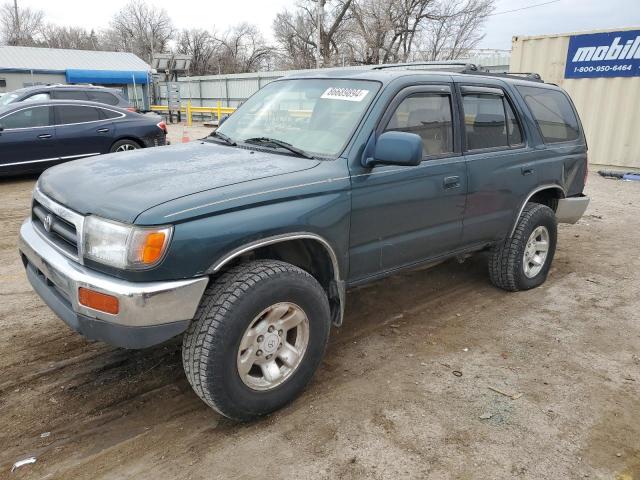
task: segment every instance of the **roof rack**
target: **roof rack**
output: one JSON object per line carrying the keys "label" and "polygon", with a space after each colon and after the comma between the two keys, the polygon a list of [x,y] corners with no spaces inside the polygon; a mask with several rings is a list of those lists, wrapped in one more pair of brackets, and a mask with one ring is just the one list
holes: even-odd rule
{"label": "roof rack", "polygon": [[455,71],[479,71],[479,67],[473,63],[452,61],[430,61],[428,62],[419,62],[397,63],[376,65],[371,68],[374,70],[379,70],[395,68],[420,67],[437,67],[435,68],[426,68],[429,69],[436,69],[445,70],[445,68],[437,68],[440,67],[445,67],[456,69]]}
{"label": "roof rack", "polygon": [[418,70],[422,67],[426,70],[432,70],[451,71],[456,73],[489,76],[524,80],[545,83],[538,73],[530,72],[491,72],[487,69],[472,63],[452,61],[433,61],[431,62],[399,63],[376,65],[371,68],[374,70],[379,70],[397,68],[404,68]]}
{"label": "roof rack", "polygon": [[462,72],[465,73],[478,73],[482,75],[489,76],[496,76],[498,77],[515,79],[531,81],[541,83],[545,83],[540,74],[533,72],[493,72],[485,71],[483,72]]}

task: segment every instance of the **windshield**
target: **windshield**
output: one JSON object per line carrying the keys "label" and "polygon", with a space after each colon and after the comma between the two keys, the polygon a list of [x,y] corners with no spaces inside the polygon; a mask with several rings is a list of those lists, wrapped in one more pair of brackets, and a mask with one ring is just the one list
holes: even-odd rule
{"label": "windshield", "polygon": [[334,157],[341,153],[365,111],[371,102],[379,88],[379,84],[373,81],[322,79],[297,79],[272,82],[256,93],[225,121],[218,131],[236,142],[259,138],[275,139],[316,156]]}
{"label": "windshield", "polygon": [[8,93],[0,97],[0,105],[6,105],[11,103],[20,96],[19,95],[18,93]]}

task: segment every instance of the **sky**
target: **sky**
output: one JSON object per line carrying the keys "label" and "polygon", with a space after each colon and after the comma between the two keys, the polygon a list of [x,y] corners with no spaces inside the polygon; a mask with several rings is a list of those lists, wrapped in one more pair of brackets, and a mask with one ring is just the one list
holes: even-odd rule
{"label": "sky", "polygon": [[[510,49],[512,35],[523,36],[569,32],[629,26],[640,26],[640,0],[497,0],[495,12],[486,22],[485,37],[478,47],[492,49]],[[149,0],[151,4],[166,10],[177,28],[199,28],[225,30],[228,26],[244,21],[258,25],[268,39],[272,38],[271,27],[274,16],[285,7],[294,8],[297,0]],[[95,1],[91,0],[18,0],[19,5],[33,7],[44,10],[48,21],[62,25],[72,25],[99,30],[108,26],[109,19],[125,4],[126,0]],[[499,13],[540,4],[548,4],[509,13]]]}

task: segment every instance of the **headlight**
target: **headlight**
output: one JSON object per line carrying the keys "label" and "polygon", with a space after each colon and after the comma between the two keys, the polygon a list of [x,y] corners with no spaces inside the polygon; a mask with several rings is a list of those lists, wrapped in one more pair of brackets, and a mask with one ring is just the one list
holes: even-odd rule
{"label": "headlight", "polygon": [[84,223],[83,242],[85,258],[110,266],[123,269],[142,269],[151,267],[159,263],[167,249],[172,232],[172,226],[154,227],[139,227],[103,219],[96,216],[87,216]]}

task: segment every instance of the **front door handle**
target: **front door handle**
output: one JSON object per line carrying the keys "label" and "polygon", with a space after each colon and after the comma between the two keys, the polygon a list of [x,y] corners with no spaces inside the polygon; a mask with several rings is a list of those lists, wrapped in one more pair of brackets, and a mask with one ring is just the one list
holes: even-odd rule
{"label": "front door handle", "polygon": [[460,187],[460,177],[458,176],[449,176],[444,178],[443,183],[444,188],[447,189],[455,188]]}
{"label": "front door handle", "polygon": [[42,134],[38,135],[38,138],[41,139],[48,139],[52,138],[52,135],[50,134]]}
{"label": "front door handle", "polygon": [[530,175],[534,173],[534,169],[532,166],[528,165],[525,165],[521,167],[521,171],[522,175],[527,176],[525,175]]}
{"label": "front door handle", "polygon": [[107,128],[101,128],[96,131],[99,133],[108,133],[109,131],[109,129]]}

